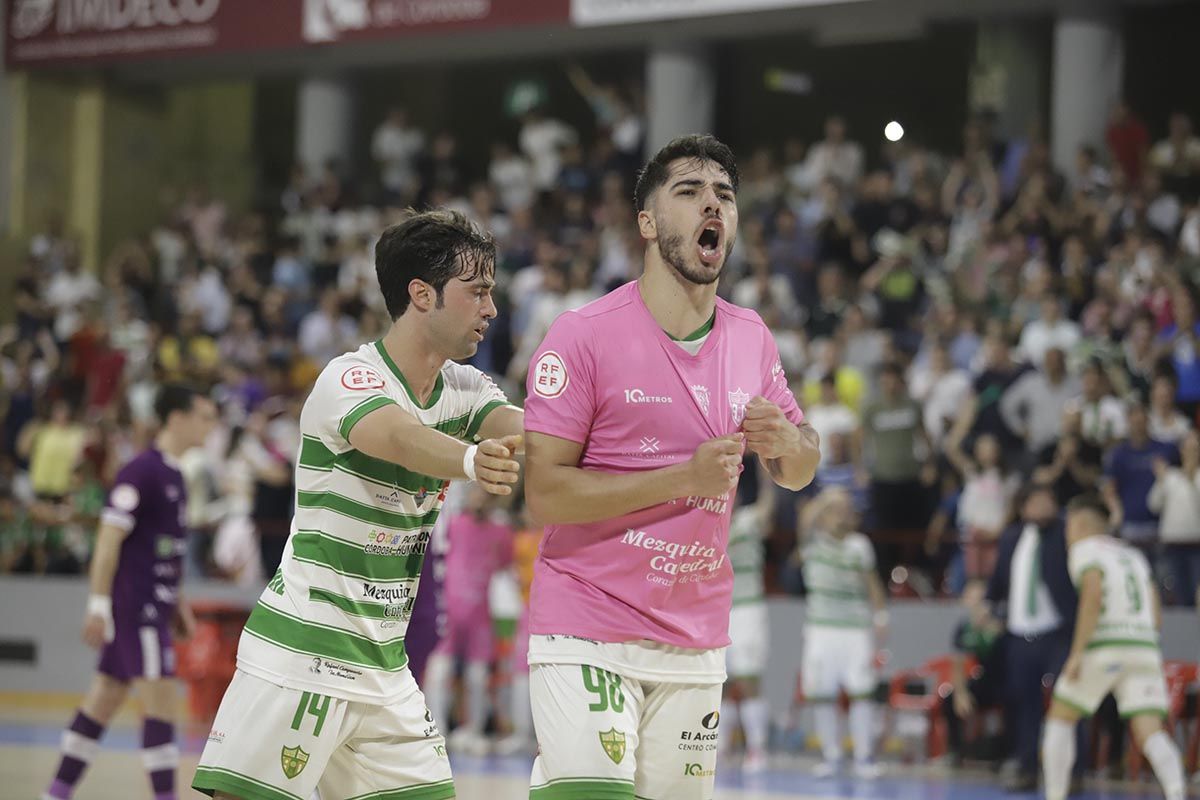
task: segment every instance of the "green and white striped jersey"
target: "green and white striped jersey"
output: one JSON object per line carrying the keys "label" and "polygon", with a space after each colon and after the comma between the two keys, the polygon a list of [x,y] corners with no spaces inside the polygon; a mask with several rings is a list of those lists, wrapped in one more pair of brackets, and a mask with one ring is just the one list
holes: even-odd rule
{"label": "green and white striped jersey", "polygon": [[1117,646],[1158,648],[1159,636],[1155,624],[1154,581],[1151,569],[1144,555],[1138,550],[1111,536],[1099,535],[1083,539],[1071,546],[1068,558],[1070,575],[1076,584],[1081,585],[1084,575],[1091,570],[1098,570],[1102,576],[1103,596],[1101,613],[1087,649]]}
{"label": "green and white striped jersey", "polygon": [[764,601],[763,573],[764,555],[764,538],[767,532],[767,522],[761,509],[751,506],[746,506],[736,509],[731,518],[727,551],[734,575],[732,604],[739,605]]}
{"label": "green and white striped jersey", "polygon": [[873,623],[873,614],[867,588],[866,573],[875,568],[875,554],[870,540],[862,533],[849,533],[840,540],[818,530],[803,550],[803,574],[807,590],[806,621],[807,626],[870,629]]}
{"label": "green and white striped jersey", "polygon": [[363,416],[394,403],[426,425],[463,440],[474,441],[487,414],[508,403],[503,393],[487,376],[474,368],[447,361],[426,404],[418,403],[397,367],[378,341],[332,360],[320,374],[300,416],[302,439],[295,473],[296,509],[282,564],[253,609],[239,642],[238,663],[243,670],[283,686],[369,703],[389,703],[405,691],[401,675],[407,663],[404,640],[429,539],[444,500],[448,482],[415,473],[356,451],[349,443],[350,432]]}

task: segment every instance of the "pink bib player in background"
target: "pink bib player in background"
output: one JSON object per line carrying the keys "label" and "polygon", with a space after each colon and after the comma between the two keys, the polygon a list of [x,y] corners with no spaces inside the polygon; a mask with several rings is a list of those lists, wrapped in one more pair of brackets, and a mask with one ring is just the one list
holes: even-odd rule
{"label": "pink bib player in background", "polygon": [[482,730],[488,714],[487,687],[489,668],[494,652],[494,640],[489,601],[489,585],[494,575],[512,564],[513,530],[507,514],[496,500],[475,483],[467,485],[464,506],[450,517],[447,528],[449,547],[446,557],[443,593],[447,617],[445,634],[429,659],[424,685],[429,707],[435,719],[447,720],[456,659],[463,658],[466,695],[465,711],[458,727],[448,738],[454,749],[482,754],[488,749]]}

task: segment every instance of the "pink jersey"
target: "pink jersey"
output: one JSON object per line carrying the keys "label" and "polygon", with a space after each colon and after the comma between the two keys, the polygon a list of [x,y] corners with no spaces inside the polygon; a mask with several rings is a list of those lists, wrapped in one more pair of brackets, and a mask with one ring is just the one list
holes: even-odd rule
{"label": "pink jersey", "polygon": [[[715,325],[697,355],[691,356],[663,332],[643,302],[635,281],[594,302],[557,318],[531,362],[528,378],[525,429],[582,443],[581,468],[620,473],[648,470],[686,461],[703,441],[739,431],[748,401],[758,394],[777,404],[796,425],[804,418],[788,386],[771,333],[756,313],[717,299]],[[533,634],[568,634],[609,642],[647,640],[685,648],[708,649],[727,646],[733,575],[726,553],[732,498],[711,499],[690,497],[594,523],[547,526],[534,569],[530,627]]]}
{"label": "pink jersey", "polygon": [[471,513],[458,513],[450,520],[447,529],[449,548],[446,558],[446,565],[444,593],[448,615],[460,619],[473,616],[490,626],[488,608],[488,590],[492,575],[512,562],[512,532],[509,527],[489,517],[478,519]]}

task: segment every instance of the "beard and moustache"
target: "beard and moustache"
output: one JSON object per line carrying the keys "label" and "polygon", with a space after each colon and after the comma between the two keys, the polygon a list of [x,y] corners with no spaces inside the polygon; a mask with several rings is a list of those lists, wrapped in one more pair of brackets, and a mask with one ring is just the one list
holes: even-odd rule
{"label": "beard and moustache", "polygon": [[[696,285],[708,285],[715,282],[720,278],[723,267],[731,252],[734,244],[733,237],[726,241],[724,257],[720,263],[709,268],[705,265],[694,265],[688,256],[686,245],[687,241],[683,235],[675,233],[659,237],[658,248],[664,261],[669,265],[682,277],[689,282]],[[660,224],[659,229],[665,228]]]}

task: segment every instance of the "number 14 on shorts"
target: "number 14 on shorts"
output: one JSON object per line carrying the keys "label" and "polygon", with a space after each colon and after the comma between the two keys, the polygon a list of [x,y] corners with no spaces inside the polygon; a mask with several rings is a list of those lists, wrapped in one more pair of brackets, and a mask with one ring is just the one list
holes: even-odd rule
{"label": "number 14 on shorts", "polygon": [[620,676],[605,670],[582,665],[582,677],[584,688],[591,694],[596,696],[596,701],[589,703],[589,710],[595,712],[603,712],[610,709],[614,712],[619,713],[623,711],[625,700],[621,684]]}

